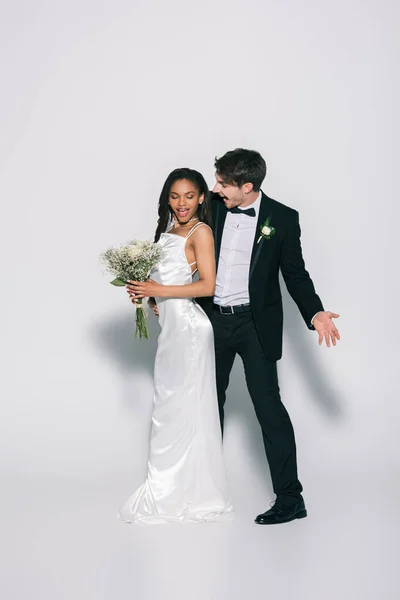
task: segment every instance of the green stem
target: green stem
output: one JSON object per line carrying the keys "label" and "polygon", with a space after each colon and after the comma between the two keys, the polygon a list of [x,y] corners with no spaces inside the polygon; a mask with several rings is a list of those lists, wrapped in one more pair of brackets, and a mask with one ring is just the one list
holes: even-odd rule
{"label": "green stem", "polygon": [[139,335],[140,340],[143,337],[148,340],[148,331],[145,314],[144,313],[143,304],[142,300],[139,300],[136,305],[136,322],[135,339]]}

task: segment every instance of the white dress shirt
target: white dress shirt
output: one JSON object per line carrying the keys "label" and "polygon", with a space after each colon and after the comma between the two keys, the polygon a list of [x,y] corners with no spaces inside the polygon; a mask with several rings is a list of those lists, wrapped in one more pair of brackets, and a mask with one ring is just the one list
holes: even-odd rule
{"label": "white dress shirt", "polygon": [[250,264],[262,194],[260,193],[256,201],[243,209],[239,206],[240,211],[254,208],[256,215],[252,217],[245,214],[227,212],[226,218],[222,236],[214,299],[214,303],[224,306],[232,306],[249,303],[249,292],[248,285]]}

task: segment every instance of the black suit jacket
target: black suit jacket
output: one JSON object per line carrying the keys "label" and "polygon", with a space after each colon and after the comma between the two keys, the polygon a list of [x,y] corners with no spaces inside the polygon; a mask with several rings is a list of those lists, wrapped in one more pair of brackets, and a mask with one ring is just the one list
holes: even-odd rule
{"label": "black suit jacket", "polygon": [[[315,291],[313,283],[305,267],[301,249],[299,217],[298,212],[270,198],[262,192],[262,196],[252,253],[249,274],[249,291],[251,308],[255,324],[261,344],[268,359],[272,361],[280,360],[282,353],[283,313],[281,291],[279,281],[279,269],[281,271],[289,293],[297,305],[308,328],[312,330],[311,320],[317,312],[324,310],[321,300]],[[211,199],[216,262],[218,269],[218,264],[222,237],[227,211],[226,207],[218,194],[213,194]],[[265,222],[270,216],[270,223],[275,229],[275,234],[268,240],[263,238],[257,245],[261,227]],[[197,299],[212,320],[212,298]]]}

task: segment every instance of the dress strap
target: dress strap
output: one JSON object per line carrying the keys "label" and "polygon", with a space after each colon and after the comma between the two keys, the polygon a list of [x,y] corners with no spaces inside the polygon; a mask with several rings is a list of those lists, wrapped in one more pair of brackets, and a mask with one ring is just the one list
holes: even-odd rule
{"label": "dress strap", "polygon": [[185,239],[188,239],[199,227],[204,226],[209,227],[207,224],[201,221],[197,223],[190,229],[190,230],[187,235]]}

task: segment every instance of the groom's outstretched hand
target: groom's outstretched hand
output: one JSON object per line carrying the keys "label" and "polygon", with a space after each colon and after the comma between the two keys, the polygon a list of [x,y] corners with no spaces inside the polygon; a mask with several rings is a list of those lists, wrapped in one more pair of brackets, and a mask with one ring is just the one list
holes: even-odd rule
{"label": "groom's outstretched hand", "polygon": [[338,318],[340,316],[338,314],[327,311],[320,311],[314,318],[312,323],[319,335],[318,342],[320,346],[325,338],[326,345],[330,348],[331,342],[336,347],[336,341],[340,339],[340,334],[333,321],[334,318]]}

